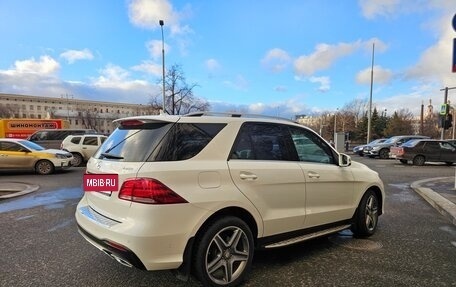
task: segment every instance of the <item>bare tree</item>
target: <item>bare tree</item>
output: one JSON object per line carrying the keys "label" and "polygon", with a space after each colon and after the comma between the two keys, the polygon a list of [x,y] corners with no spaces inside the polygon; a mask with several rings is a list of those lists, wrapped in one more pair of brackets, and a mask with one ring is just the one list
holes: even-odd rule
{"label": "bare tree", "polygon": [[86,129],[93,129],[99,131],[101,126],[99,116],[99,111],[87,109],[79,108],[77,110],[77,118]]}
{"label": "bare tree", "polygon": [[9,118],[14,117],[15,112],[19,112],[17,111],[15,111],[11,106],[0,104],[0,118]]}
{"label": "bare tree", "polygon": [[432,138],[439,138],[440,136],[440,131],[438,125],[439,115],[438,113],[434,113],[429,115],[424,119],[423,124],[423,135],[428,136]]}
{"label": "bare tree", "polygon": [[407,109],[402,109],[398,111],[395,111],[393,115],[390,120],[389,120],[385,131],[385,135],[387,136],[402,135],[409,134],[413,134],[413,114]]}
{"label": "bare tree", "polygon": [[349,115],[352,119],[351,121],[354,125],[354,128],[357,128],[359,123],[361,122],[364,115],[368,108],[368,103],[367,99],[353,99],[352,101],[344,105],[345,106],[341,109],[341,113],[345,115]]}
{"label": "bare tree", "polygon": [[[187,84],[184,74],[180,65],[175,64],[168,69],[165,78],[165,92],[166,96],[165,111],[169,114],[184,114],[192,112],[209,110],[210,106],[206,100],[199,98],[194,95],[193,91],[197,84]],[[161,95],[156,95],[151,98],[150,106],[161,106],[162,100],[159,100]]]}

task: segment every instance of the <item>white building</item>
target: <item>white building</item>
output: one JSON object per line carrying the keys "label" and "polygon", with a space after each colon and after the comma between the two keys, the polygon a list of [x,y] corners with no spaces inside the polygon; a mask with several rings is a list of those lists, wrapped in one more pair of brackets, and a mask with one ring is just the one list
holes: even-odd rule
{"label": "white building", "polygon": [[124,117],[149,114],[158,114],[159,110],[148,105],[108,102],[75,99],[67,96],[59,98],[11,94],[0,93],[0,118],[26,118],[43,119],[56,118],[68,120],[70,128],[94,128],[99,132],[108,134],[114,130],[115,126],[112,122],[113,120]]}

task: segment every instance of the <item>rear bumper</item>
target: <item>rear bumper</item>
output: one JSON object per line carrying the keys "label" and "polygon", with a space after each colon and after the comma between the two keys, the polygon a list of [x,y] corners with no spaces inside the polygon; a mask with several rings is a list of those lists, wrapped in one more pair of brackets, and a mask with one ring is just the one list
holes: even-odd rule
{"label": "rear bumper", "polygon": [[86,240],[109,256],[113,258],[120,263],[129,267],[135,267],[142,270],[146,270],[145,266],[134,252],[123,246],[113,244],[108,241],[99,239],[91,234],[85,230],[78,224],[78,231]]}
{"label": "rear bumper", "polygon": [[187,244],[194,235],[194,230],[198,226],[204,211],[187,204],[180,206],[176,206],[172,208],[143,206],[138,205],[131,209],[128,215],[122,219],[122,223],[107,217],[88,206],[84,197],[76,209],[76,219],[80,233],[91,244],[120,263],[130,267],[135,267],[146,270],[164,270],[177,269],[182,265]]}

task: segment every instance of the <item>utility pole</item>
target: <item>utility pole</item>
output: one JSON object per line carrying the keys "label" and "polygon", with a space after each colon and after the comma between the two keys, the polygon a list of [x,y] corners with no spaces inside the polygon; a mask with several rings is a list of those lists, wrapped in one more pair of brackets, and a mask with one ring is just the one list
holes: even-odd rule
{"label": "utility pole", "polygon": [[368,120],[367,135],[367,139],[366,143],[368,144],[370,142],[371,132],[371,128],[372,122],[371,124],[372,110],[372,102],[373,84],[373,75],[374,61],[374,57],[375,41],[373,44],[372,55],[371,74],[370,93],[369,103]]}

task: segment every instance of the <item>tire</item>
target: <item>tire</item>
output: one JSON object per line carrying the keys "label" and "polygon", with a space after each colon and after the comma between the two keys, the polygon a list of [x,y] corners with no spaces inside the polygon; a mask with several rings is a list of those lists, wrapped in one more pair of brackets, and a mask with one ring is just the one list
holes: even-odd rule
{"label": "tire", "polygon": [[243,221],[236,217],[228,216],[220,219],[210,224],[197,239],[195,248],[194,259],[195,276],[202,282],[204,286],[237,286],[243,281],[251,266],[253,257],[254,248],[253,235],[248,225]]}
{"label": "tire", "polygon": [[355,237],[368,237],[374,234],[377,228],[378,222],[378,218],[379,200],[375,192],[368,190],[364,195],[361,200],[357,210],[353,219],[351,229]]}
{"label": "tire", "polygon": [[379,152],[379,158],[382,159],[388,159],[389,157],[389,150],[387,149],[381,149]]}
{"label": "tire", "polygon": [[53,173],[55,169],[53,163],[47,160],[39,160],[35,165],[35,169],[36,173],[43,175],[47,175]]}
{"label": "tire", "polygon": [[83,163],[83,159],[81,155],[78,153],[72,153],[73,157],[72,164],[72,166],[78,167],[79,166]]}
{"label": "tire", "polygon": [[400,159],[400,162],[403,164],[407,164],[408,162],[408,161],[404,159]]}
{"label": "tire", "polygon": [[420,166],[424,165],[425,161],[425,157],[421,155],[418,155],[414,157],[413,162],[414,165]]}

